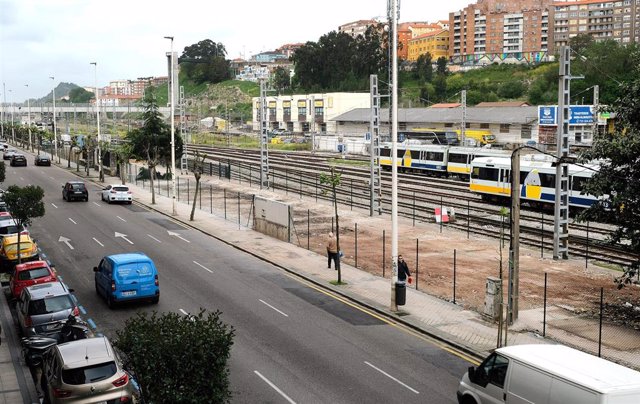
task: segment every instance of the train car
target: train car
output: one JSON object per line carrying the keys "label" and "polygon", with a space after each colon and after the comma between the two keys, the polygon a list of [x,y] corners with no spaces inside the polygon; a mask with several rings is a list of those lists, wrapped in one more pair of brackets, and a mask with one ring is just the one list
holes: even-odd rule
{"label": "train car", "polygon": [[[537,155],[521,157],[520,178],[521,182],[520,189],[521,200],[535,207],[542,207],[554,204],[555,200],[555,189],[556,169],[553,158]],[[480,157],[473,160],[471,166],[470,191],[481,195],[484,200],[507,202],[510,197],[511,187],[511,159],[503,157]],[[584,209],[590,206],[596,201],[596,197],[582,193],[584,182],[589,179],[598,168],[597,165],[579,165],[569,164],[569,207],[576,209]]]}
{"label": "train car", "polygon": [[[401,171],[421,172],[430,175],[442,176],[447,174],[447,165],[448,147],[436,145],[416,143],[410,141],[406,141],[397,145],[397,158],[396,163]],[[380,163],[383,169],[390,169],[392,165],[391,150],[391,143],[382,143],[380,150]]]}
{"label": "train car", "polygon": [[510,157],[511,151],[507,150],[473,147],[451,147],[449,151],[447,166],[447,172],[449,176],[456,176],[462,179],[468,179],[471,171],[471,163],[475,158],[484,157]]}

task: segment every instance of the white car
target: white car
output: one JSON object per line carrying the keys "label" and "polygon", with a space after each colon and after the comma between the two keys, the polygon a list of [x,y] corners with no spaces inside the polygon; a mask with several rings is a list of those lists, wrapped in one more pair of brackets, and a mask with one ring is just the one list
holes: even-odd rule
{"label": "white car", "polygon": [[3,154],[3,159],[5,160],[9,160],[11,159],[13,155],[17,154],[19,152],[15,149],[5,149],[4,153]]}
{"label": "white car", "polygon": [[109,203],[116,202],[124,202],[130,204],[132,203],[132,193],[127,185],[109,185],[101,191],[101,199]]}

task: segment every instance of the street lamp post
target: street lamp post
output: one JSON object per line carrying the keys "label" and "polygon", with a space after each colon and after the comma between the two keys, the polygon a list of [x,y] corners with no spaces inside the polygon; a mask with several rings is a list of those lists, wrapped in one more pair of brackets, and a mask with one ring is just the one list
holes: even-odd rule
{"label": "street lamp post", "polygon": [[170,77],[169,81],[170,89],[170,103],[171,125],[171,162],[172,166],[171,175],[172,201],[172,214],[177,216],[176,206],[175,183],[176,170],[175,167],[175,124],[174,120],[175,108],[174,101],[175,97],[174,90],[174,61],[173,44],[174,36],[166,36],[163,38],[171,40],[170,53]]}
{"label": "street lamp post", "polygon": [[[57,144],[58,146],[57,135],[56,113],[55,92],[55,78],[54,76],[50,76],[50,77],[54,82],[53,90],[52,94],[53,104],[53,116],[54,136],[54,150],[56,155],[58,155],[58,151]],[[60,163],[59,156],[58,157],[58,163]],[[52,159],[53,161],[53,157],[52,155]]]}
{"label": "street lamp post", "polygon": [[2,108],[0,116],[0,127],[1,133],[0,131],[0,136],[4,141],[4,131],[6,115],[5,109],[6,107],[6,93],[5,84],[3,81],[3,95],[4,101],[2,105]]}
{"label": "street lamp post", "polygon": [[[29,149],[33,152],[32,136],[31,127],[31,121],[30,104],[30,100],[28,96],[27,95],[28,111],[28,123],[29,143]],[[26,85],[24,86],[28,88],[28,84],[24,84]]]}
{"label": "street lamp post", "polygon": [[390,311],[398,311],[396,300],[396,288],[395,284],[397,280],[398,268],[398,168],[396,163],[397,159],[397,134],[398,130],[397,115],[398,95],[397,86],[398,82],[397,71],[398,67],[397,56],[397,24],[398,4],[398,0],[392,0],[390,13],[391,15],[391,23],[390,32],[392,36],[392,58],[391,81],[390,85],[391,89],[391,113],[392,161],[392,212],[391,216],[392,226],[392,244],[391,248],[392,262],[391,291]]}
{"label": "street lamp post", "polygon": [[99,93],[97,85],[97,62],[90,62],[90,64],[94,66],[94,75],[95,93],[96,105],[97,127],[97,149],[98,159],[99,179],[100,183],[104,181],[103,166],[102,162],[101,149],[101,143],[100,120],[100,114],[99,107],[100,109]]}

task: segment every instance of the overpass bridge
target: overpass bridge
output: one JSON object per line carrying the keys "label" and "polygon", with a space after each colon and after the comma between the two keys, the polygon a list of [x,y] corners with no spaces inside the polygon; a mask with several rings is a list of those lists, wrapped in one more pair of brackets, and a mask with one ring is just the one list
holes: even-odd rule
{"label": "overpass bridge", "polygon": [[[12,104],[2,104],[2,108],[6,121],[10,121],[12,111],[16,120],[25,120],[30,110],[32,120],[45,117],[49,118],[53,116],[53,103],[31,103],[30,107],[25,103],[14,103]],[[58,119],[72,115],[81,116],[86,114],[91,115],[96,115],[96,106],[92,104],[75,104],[71,103],[57,102],[55,112]],[[144,112],[144,108],[138,105],[132,104],[127,105],[109,106],[110,105],[100,106],[100,110],[101,114],[111,114],[116,117],[131,113],[140,113]],[[170,117],[170,108],[166,106],[161,106],[158,111],[166,117]]]}

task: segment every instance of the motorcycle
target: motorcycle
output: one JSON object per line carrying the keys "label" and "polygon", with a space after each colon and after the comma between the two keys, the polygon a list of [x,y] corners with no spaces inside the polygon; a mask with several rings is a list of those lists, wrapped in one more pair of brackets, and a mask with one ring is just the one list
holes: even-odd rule
{"label": "motorcycle", "polygon": [[30,367],[39,367],[42,363],[43,356],[50,348],[57,344],[88,338],[92,335],[88,324],[74,315],[70,315],[65,322],[58,333],[53,337],[46,337],[38,335],[27,337],[23,337],[21,341],[23,354],[26,364]]}

